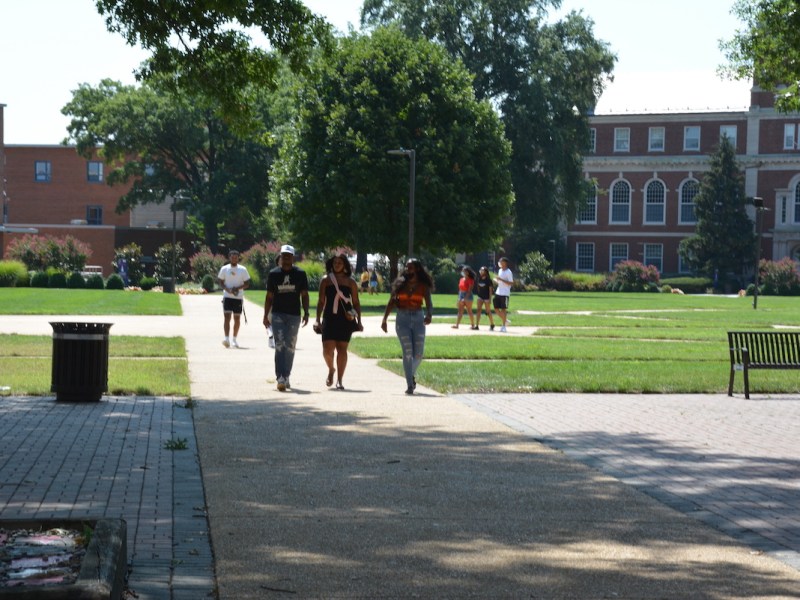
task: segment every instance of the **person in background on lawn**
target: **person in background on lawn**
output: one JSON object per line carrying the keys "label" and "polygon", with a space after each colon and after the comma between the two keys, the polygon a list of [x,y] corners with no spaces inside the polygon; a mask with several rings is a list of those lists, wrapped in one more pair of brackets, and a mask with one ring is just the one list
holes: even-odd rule
{"label": "person in background on lawn", "polygon": [[474,288],[476,280],[476,275],[473,269],[467,265],[463,265],[461,273],[462,276],[459,282],[458,302],[457,303],[458,312],[456,324],[451,328],[458,329],[464,312],[466,311],[470,322],[470,328],[473,330],[477,329],[474,322],[474,318],[472,309]]}
{"label": "person in background on lawn", "polygon": [[369,285],[369,277],[370,279],[368,268],[364,267],[361,273],[360,278],[360,284],[362,293],[367,293]]}
{"label": "person in background on lawn", "polygon": [[[309,299],[307,274],[293,264],[295,252],[293,246],[286,244],[280,248],[280,265],[269,272],[267,282],[267,294],[265,299],[263,325],[268,329],[272,327],[275,345],[275,369],[278,391],[284,391],[291,388],[290,380],[299,328],[307,325],[309,318]],[[304,312],[301,320],[301,305]]]}
{"label": "person in background on lawn", "polygon": [[[320,332],[322,337],[323,357],[328,368],[326,384],[330,388],[333,384],[334,374],[338,371],[336,389],[343,390],[343,378],[348,358],[347,349],[354,330],[363,331],[361,320],[361,310],[356,283],[353,279],[350,263],[346,255],[342,254],[326,260],[326,275],[320,283],[319,295],[314,326],[315,331]],[[357,312],[356,324],[346,311],[352,308]]]}
{"label": "person in background on lawn", "polygon": [[[412,395],[416,386],[415,375],[424,355],[426,325],[432,322],[432,308],[431,294],[433,287],[433,280],[418,259],[410,258],[404,270],[392,284],[391,295],[381,325],[382,331],[387,332],[387,319],[393,309],[397,307],[397,315],[395,323],[396,334],[401,344],[403,364],[407,385],[406,394]],[[423,316],[422,308],[423,300],[426,305],[426,311]]]}
{"label": "person in background on lawn", "polygon": [[[222,344],[227,348],[232,347],[239,348],[237,337],[240,326],[240,318],[243,310],[244,290],[250,286],[250,277],[246,267],[238,264],[240,255],[237,250],[229,250],[229,262],[220,269],[217,279],[223,290],[224,337]],[[232,341],[230,335],[230,322],[233,314],[233,334]]]}
{"label": "person in background on lawn", "polygon": [[378,293],[378,286],[379,282],[377,270],[374,268],[370,270],[369,291],[370,295]]}
{"label": "person in background on lawn", "polygon": [[502,321],[501,332],[507,332],[506,326],[508,321],[507,316],[510,300],[511,288],[513,284],[513,276],[512,271],[508,268],[509,262],[506,257],[501,257],[498,262],[499,269],[496,278],[496,290],[494,298],[494,307],[496,312],[500,317]]}
{"label": "person in background on lawn", "polygon": [[482,266],[479,271],[477,282],[477,305],[476,324],[475,329],[479,329],[480,321],[484,307],[490,323],[490,330],[494,330],[495,325],[493,319],[491,301],[494,294],[494,287],[487,266]]}

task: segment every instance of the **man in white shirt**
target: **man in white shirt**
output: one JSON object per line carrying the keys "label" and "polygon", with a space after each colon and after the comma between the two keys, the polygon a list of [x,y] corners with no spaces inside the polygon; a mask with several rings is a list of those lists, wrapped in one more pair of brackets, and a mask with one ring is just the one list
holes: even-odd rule
{"label": "man in white shirt", "polygon": [[493,301],[493,305],[497,314],[501,317],[502,323],[501,332],[506,332],[507,316],[513,279],[512,271],[508,268],[509,260],[505,257],[501,257],[498,262],[499,269],[495,281],[496,289]]}
{"label": "man in white shirt", "polygon": [[[222,343],[227,348],[231,347],[238,348],[237,337],[240,325],[240,319],[243,309],[244,290],[250,286],[250,276],[245,266],[239,264],[239,252],[232,249],[229,253],[229,263],[222,267],[218,275],[218,281],[223,289],[224,339]],[[233,315],[233,339],[230,338],[230,327],[231,315]]]}

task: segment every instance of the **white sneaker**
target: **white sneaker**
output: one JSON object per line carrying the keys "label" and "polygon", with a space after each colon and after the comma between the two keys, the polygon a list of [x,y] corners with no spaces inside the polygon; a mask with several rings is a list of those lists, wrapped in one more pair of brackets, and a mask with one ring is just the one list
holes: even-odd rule
{"label": "white sneaker", "polygon": [[233,338],[231,344],[233,348],[239,348],[238,342],[237,342],[236,338]]}
{"label": "white sneaker", "polygon": [[506,326],[504,325],[503,325],[500,330],[500,332],[504,332],[503,333],[507,332]]}
{"label": "white sneaker", "polygon": [[284,380],[284,384],[286,389],[290,389],[291,388],[290,381],[288,377],[287,376]]}
{"label": "white sneaker", "polygon": [[280,376],[277,380],[277,387],[278,391],[285,391],[287,388],[286,382],[284,378]]}
{"label": "white sneaker", "polygon": [[274,349],[275,347],[275,343],[274,338],[271,334],[268,339],[268,347]]}
{"label": "white sneaker", "polygon": [[222,342],[222,343],[224,347],[228,348],[230,347],[230,343],[229,338],[226,337]]}

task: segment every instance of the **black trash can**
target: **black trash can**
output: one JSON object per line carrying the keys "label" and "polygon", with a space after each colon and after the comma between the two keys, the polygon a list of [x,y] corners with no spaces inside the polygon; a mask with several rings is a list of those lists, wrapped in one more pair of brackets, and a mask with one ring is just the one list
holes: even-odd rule
{"label": "black trash can", "polygon": [[109,330],[112,323],[50,322],[53,329],[53,342],[51,391],[56,393],[56,401],[99,401],[108,387]]}
{"label": "black trash can", "polygon": [[173,278],[162,278],[162,293],[175,293],[175,284]]}

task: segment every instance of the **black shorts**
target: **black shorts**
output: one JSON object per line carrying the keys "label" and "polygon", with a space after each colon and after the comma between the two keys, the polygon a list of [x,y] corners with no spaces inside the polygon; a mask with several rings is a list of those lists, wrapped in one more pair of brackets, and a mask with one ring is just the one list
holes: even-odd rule
{"label": "black shorts", "polygon": [[228,313],[241,314],[243,309],[243,299],[227,298],[227,297],[223,299],[223,312]]}
{"label": "black shorts", "polygon": [[493,301],[493,305],[495,309],[502,309],[507,310],[509,306],[509,302],[510,296],[505,296],[495,295]]}

